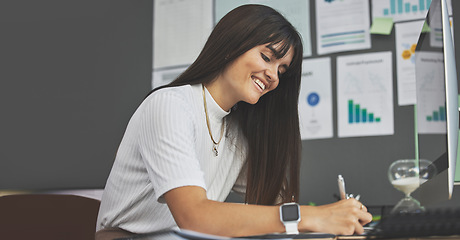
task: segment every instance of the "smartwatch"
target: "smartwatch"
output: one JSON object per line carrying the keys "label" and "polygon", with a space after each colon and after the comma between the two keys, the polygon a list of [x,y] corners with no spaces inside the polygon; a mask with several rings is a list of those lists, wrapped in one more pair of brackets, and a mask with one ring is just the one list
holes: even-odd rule
{"label": "smartwatch", "polygon": [[286,203],[281,205],[280,208],[280,219],[283,224],[284,224],[286,231],[287,234],[297,234],[299,233],[298,228],[298,223],[299,223],[301,219],[300,212],[300,208],[299,204],[293,202],[291,203]]}

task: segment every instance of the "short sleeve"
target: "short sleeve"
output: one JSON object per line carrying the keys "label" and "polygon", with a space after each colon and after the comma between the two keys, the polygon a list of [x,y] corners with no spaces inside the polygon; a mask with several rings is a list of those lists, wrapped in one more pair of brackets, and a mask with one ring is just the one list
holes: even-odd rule
{"label": "short sleeve", "polygon": [[175,188],[183,186],[199,186],[206,189],[203,172],[198,161],[195,146],[196,137],[195,128],[196,123],[192,98],[191,93],[184,91],[166,91],[158,90],[147,98],[145,104],[140,120],[140,129],[138,141],[141,155],[147,169],[155,194],[156,199],[161,202],[163,194]]}

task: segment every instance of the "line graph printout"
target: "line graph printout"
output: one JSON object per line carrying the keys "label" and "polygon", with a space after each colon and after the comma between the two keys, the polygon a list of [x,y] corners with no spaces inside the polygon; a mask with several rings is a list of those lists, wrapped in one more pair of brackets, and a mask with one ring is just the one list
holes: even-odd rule
{"label": "line graph printout", "polygon": [[416,67],[417,83],[417,114],[418,122],[417,127],[419,133],[429,134],[433,134],[437,133],[442,134],[446,133],[445,112],[445,95],[444,90],[445,86],[443,81],[444,77],[444,62],[442,53],[434,52],[425,52],[421,51],[416,53],[416,59],[417,63]]}
{"label": "line graph printout", "polygon": [[392,80],[392,52],[380,52],[378,53],[372,53],[343,56],[337,57],[337,83],[338,137],[351,137],[381,135],[392,135],[394,131],[393,87]]}
{"label": "line graph printout", "polygon": [[345,1],[341,0],[316,0],[316,20],[317,42],[317,50],[319,55],[336,52],[350,51],[360,49],[368,49],[371,47],[370,36],[369,4],[368,0],[349,0]]}
{"label": "line graph printout", "polygon": [[301,89],[299,99],[299,119],[301,136],[302,140],[309,139],[321,139],[333,137],[332,91],[331,84],[331,59],[328,57],[322,58],[303,60],[302,69],[302,74]]}
{"label": "line graph printout", "polygon": [[241,5],[246,4],[262,4],[273,8],[278,11],[295,27],[302,37],[303,41],[304,53],[304,57],[312,56],[311,43],[310,14],[310,0],[285,0],[281,1],[277,0],[230,0],[232,1],[224,0],[215,0],[215,24],[227,13],[233,9]]}
{"label": "line graph printout", "polygon": [[417,43],[424,21],[414,21],[410,22],[399,23],[395,24],[396,48],[397,87],[398,97],[398,105],[413,105],[416,101],[415,70],[415,50]]}

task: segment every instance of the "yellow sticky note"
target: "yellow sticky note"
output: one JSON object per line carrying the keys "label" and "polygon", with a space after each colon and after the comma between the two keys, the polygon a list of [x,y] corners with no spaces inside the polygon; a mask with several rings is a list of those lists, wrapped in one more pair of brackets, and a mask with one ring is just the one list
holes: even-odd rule
{"label": "yellow sticky note", "polygon": [[376,34],[387,35],[391,34],[391,33],[394,23],[392,18],[389,18],[377,17],[373,19],[373,22],[370,31],[371,34]]}

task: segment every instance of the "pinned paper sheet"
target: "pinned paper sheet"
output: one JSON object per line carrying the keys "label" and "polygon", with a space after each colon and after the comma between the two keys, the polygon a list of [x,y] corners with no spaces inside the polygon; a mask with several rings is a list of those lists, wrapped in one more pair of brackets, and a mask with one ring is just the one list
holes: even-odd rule
{"label": "pinned paper sheet", "polygon": [[392,18],[378,17],[377,17],[373,19],[373,22],[370,31],[371,34],[376,34],[387,35],[391,34],[391,33],[394,23]]}

